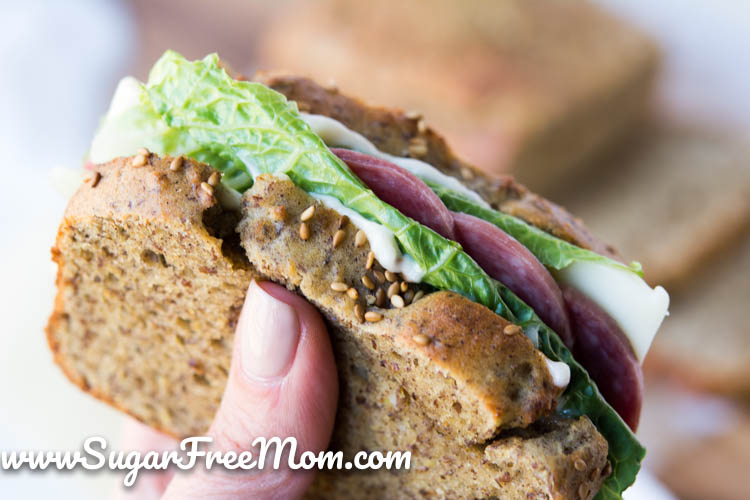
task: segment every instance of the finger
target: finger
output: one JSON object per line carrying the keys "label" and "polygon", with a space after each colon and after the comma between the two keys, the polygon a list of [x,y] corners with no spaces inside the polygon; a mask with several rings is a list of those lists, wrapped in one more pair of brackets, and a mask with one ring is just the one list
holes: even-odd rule
{"label": "finger", "polygon": [[[132,418],[128,417],[123,427],[121,442],[121,449],[139,451],[144,455],[151,451],[168,451],[178,449],[177,441],[173,438],[157,431]],[[174,473],[170,468],[166,470],[146,470],[139,473],[138,479],[132,487],[126,488],[123,484],[123,477],[117,477],[118,484],[114,497],[118,499],[159,499],[164,492]]]}
{"label": "finger", "polygon": [[[230,451],[252,450],[252,443],[258,437],[295,437],[297,441],[297,458],[304,451],[320,452],[326,449],[332,432],[338,394],[338,381],[329,337],[320,314],[302,298],[277,285],[254,282],[250,285],[237,328],[231,369],[222,402],[209,432],[214,441],[213,450]],[[266,470],[240,473],[201,471],[188,475],[179,474],[169,486],[166,494],[167,498],[193,498],[209,496],[213,498],[295,498],[301,496],[312,479],[312,471],[270,470],[267,465]]]}

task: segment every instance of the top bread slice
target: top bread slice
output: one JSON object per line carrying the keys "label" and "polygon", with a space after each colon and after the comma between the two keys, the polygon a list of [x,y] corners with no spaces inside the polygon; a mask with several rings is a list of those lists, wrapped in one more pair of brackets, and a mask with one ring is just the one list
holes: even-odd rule
{"label": "top bread slice", "polygon": [[[359,450],[408,450],[413,452],[412,470],[362,473],[321,471],[309,496],[326,498],[391,497],[483,498],[591,498],[608,473],[607,443],[586,417],[563,418],[551,412],[561,389],[554,386],[542,356],[526,338],[493,312],[458,295],[407,284],[405,308],[388,307],[360,279],[365,271],[382,291],[379,264],[367,271],[368,245],[354,245],[355,227],[324,206],[317,206],[307,241],[298,236],[299,213],[316,201],[289,181],[262,175],[244,196],[241,214],[227,210],[202,185],[212,173],[211,167],[186,159],[177,172],[169,168],[172,159],[150,155],[145,165],[135,166],[125,157],[97,167],[94,176],[78,190],[68,207],[52,254],[58,266],[58,295],[47,333],[55,358],[69,378],[84,389],[152,426],[177,437],[205,433],[217,408],[226,382],[234,329],[247,285],[253,279],[273,279],[299,292],[318,307],[328,321],[342,388],[332,446],[350,458]],[[377,308],[383,319],[377,322],[362,321],[362,308]],[[343,281],[356,291],[353,296],[330,289],[332,281]],[[345,240],[334,248],[331,238],[340,227],[345,230]],[[549,224],[567,227],[560,219]]]}

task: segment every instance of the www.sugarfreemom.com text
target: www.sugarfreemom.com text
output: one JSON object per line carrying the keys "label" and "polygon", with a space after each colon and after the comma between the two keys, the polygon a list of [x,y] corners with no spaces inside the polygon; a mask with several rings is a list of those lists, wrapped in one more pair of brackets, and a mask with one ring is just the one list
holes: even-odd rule
{"label": "www.sugarfreemom.com text", "polygon": [[[213,440],[209,437],[187,437],[180,442],[180,450],[160,451],[106,451],[108,445],[104,438],[95,436],[85,440],[81,450],[69,451],[1,451],[0,456],[0,467],[6,471],[23,469],[44,470],[51,468],[59,470],[72,470],[80,467],[87,470],[101,470],[128,471],[122,480],[125,487],[134,485],[141,470],[165,470],[172,465],[183,470],[189,470],[201,464],[208,470],[214,467],[221,467],[227,470],[263,470],[268,464],[275,470],[285,467],[294,470],[302,469],[307,470],[314,469],[345,470],[410,469],[411,452],[389,451],[358,452],[351,461],[344,462],[343,452],[328,451],[316,453],[305,451],[297,458],[297,442],[295,438],[256,438],[251,445],[256,453],[249,451],[215,451],[205,449]],[[286,463],[282,463],[282,456],[287,456]]]}

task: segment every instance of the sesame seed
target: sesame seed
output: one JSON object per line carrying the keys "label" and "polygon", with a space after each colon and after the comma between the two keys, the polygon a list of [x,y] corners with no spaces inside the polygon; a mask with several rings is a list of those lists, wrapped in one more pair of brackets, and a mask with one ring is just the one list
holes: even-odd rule
{"label": "sesame seed", "polygon": [[412,303],[416,302],[424,296],[424,293],[421,289],[414,294],[413,300],[412,298]]}
{"label": "sesame seed", "polygon": [[397,283],[393,283],[388,287],[387,291],[387,295],[389,298],[393,296],[394,295],[398,294],[399,290],[399,284]]}
{"label": "sesame seed", "polygon": [[202,182],[200,186],[203,191],[208,195],[212,196],[214,193],[213,187],[209,184],[206,182]]}
{"label": "sesame seed", "polygon": [[422,116],[421,112],[414,110],[410,110],[412,111],[408,111],[405,115],[406,118],[412,120],[419,120]]}
{"label": "sesame seed", "polygon": [[586,467],[586,465],[585,461],[579,458],[575,460],[574,465],[575,469],[579,471],[583,471]]}
{"label": "sesame seed", "polygon": [[147,160],[146,156],[139,154],[132,159],[131,164],[132,167],[140,167],[145,165],[147,161]]}
{"label": "sesame seed", "polygon": [[378,282],[379,283],[384,283],[385,281],[385,276],[383,272],[379,270],[373,270],[373,274]]}
{"label": "sesame seed", "polygon": [[391,303],[394,307],[398,308],[402,308],[405,306],[405,302],[403,298],[399,295],[397,294],[390,297]]}
{"label": "sesame seed", "polygon": [[299,229],[299,233],[300,237],[303,241],[307,241],[310,236],[310,231],[308,226],[305,222],[301,222]]}
{"label": "sesame seed", "polygon": [[403,296],[405,302],[408,304],[412,302],[414,295],[414,294],[413,290],[408,290]]}
{"label": "sesame seed", "polygon": [[349,288],[348,288],[346,292],[348,296],[354,300],[357,300],[359,296],[359,294],[357,290],[355,288],[351,287]]}
{"label": "sesame seed", "polygon": [[332,244],[334,248],[337,248],[343,241],[345,237],[345,233],[344,230],[340,229],[338,230],[337,230],[333,237],[333,241]]}
{"label": "sesame seed", "polygon": [[336,291],[337,292],[346,292],[348,288],[349,288],[347,284],[342,282],[332,282],[330,286],[332,290]]}
{"label": "sesame seed", "polygon": [[420,119],[417,124],[417,129],[418,133],[423,134],[427,131],[427,126],[425,121],[421,119]]}
{"label": "sesame seed", "polygon": [[301,213],[300,218],[301,221],[307,221],[312,218],[315,212],[315,205],[311,205]]}
{"label": "sesame seed", "polygon": [[474,178],[474,173],[470,168],[464,167],[460,169],[460,172],[461,176],[466,180],[470,180]]}
{"label": "sesame seed", "polygon": [[360,247],[367,243],[367,238],[366,234],[361,230],[358,230],[355,236],[355,245],[356,247]]}
{"label": "sesame seed", "polygon": [[379,307],[384,307],[386,302],[386,295],[383,289],[379,288],[376,293],[376,305]]}
{"label": "sesame seed", "polygon": [[405,281],[402,281],[400,284],[400,288],[401,292],[406,292],[408,289],[409,284]]}
{"label": "sesame seed", "polygon": [[365,320],[369,322],[378,322],[380,321],[384,318],[381,314],[374,311],[367,311],[364,315]]}
{"label": "sesame seed", "polygon": [[415,157],[421,157],[427,154],[428,150],[426,142],[422,138],[418,137],[413,137],[410,141],[408,149],[410,156]]}
{"label": "sesame seed", "polygon": [[360,323],[363,323],[365,320],[365,315],[364,308],[361,303],[357,303],[354,307],[354,311],[357,318]]}
{"label": "sesame seed", "polygon": [[368,289],[373,290],[376,288],[374,283],[370,277],[366,275],[363,275],[361,279],[362,282]]}
{"label": "sesame seed", "polygon": [[385,276],[388,281],[390,282],[394,282],[398,280],[398,276],[397,274],[387,270],[385,272]]}
{"label": "sesame seed", "polygon": [[366,269],[369,270],[372,268],[375,261],[375,257],[374,252],[370,251],[368,254],[366,264]]}
{"label": "sesame seed", "polygon": [[147,148],[143,147],[137,151],[137,154],[145,157],[149,157],[151,154],[151,153]]}
{"label": "sesame seed", "polygon": [[102,177],[101,173],[97,171],[93,175],[91,187],[94,188],[98,185]]}
{"label": "sesame seed", "polygon": [[423,334],[418,334],[413,336],[413,338],[414,342],[420,345],[425,346],[429,344],[430,343],[430,339],[427,335]]}
{"label": "sesame seed", "polygon": [[346,215],[342,215],[339,220],[338,223],[338,228],[340,229],[344,228],[349,221],[349,217]]}
{"label": "sesame seed", "polygon": [[208,184],[214,187],[218,185],[221,179],[221,173],[217,171],[214,171],[209,177],[207,183],[208,181]]}
{"label": "sesame seed", "polygon": [[173,159],[170,164],[169,169],[174,172],[179,170],[182,166],[184,161],[184,157],[180,156]]}
{"label": "sesame seed", "polygon": [[366,303],[369,305],[374,305],[376,301],[376,297],[373,295],[368,294],[366,297]]}
{"label": "sesame seed", "polygon": [[504,327],[503,332],[505,335],[510,336],[520,333],[522,333],[522,329],[520,326],[513,324],[509,324]]}

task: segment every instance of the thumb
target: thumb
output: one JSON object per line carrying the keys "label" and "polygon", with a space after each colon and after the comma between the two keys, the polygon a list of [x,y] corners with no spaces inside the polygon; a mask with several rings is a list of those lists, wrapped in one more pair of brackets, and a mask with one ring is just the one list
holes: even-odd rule
{"label": "thumb", "polygon": [[[212,451],[251,451],[254,459],[258,459],[258,448],[252,448],[255,438],[294,437],[297,441],[296,459],[305,451],[320,452],[327,448],[332,432],[338,396],[338,380],[329,338],[320,314],[305,300],[282,287],[268,282],[257,284],[254,280],[249,288],[236,330],[232,363],[222,402],[208,433],[214,439]],[[313,479],[313,471],[282,469],[272,470],[273,456],[266,456],[264,470],[242,471],[229,471],[216,467],[209,471],[202,468],[189,474],[178,474],[165,492],[165,498],[299,498]],[[286,455],[280,463],[287,464]]]}

